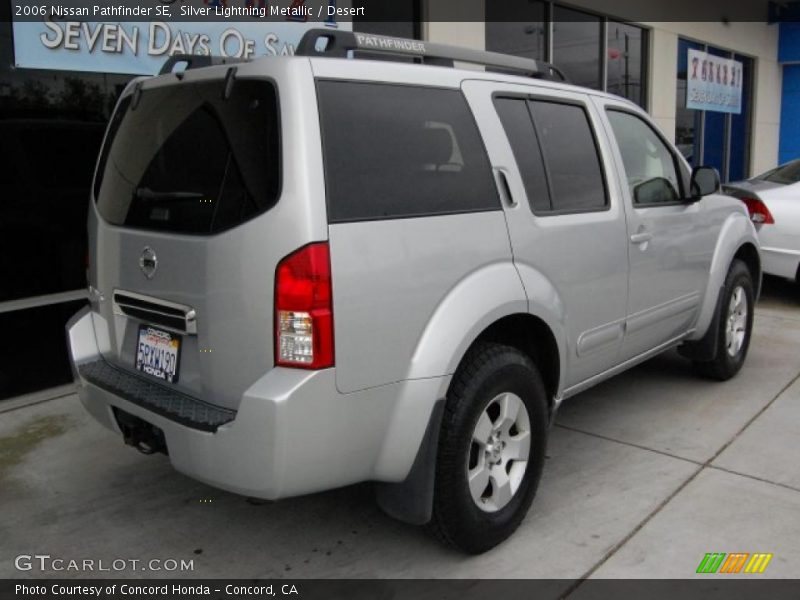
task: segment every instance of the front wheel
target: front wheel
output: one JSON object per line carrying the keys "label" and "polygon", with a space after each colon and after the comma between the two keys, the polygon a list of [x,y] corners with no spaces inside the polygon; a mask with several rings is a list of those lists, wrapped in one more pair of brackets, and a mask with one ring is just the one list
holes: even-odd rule
{"label": "front wheel", "polygon": [[535,494],[545,458],[548,409],[547,395],[538,370],[529,358],[515,348],[499,344],[482,344],[471,351],[457,371],[447,399],[438,448],[433,517],[429,529],[442,541],[469,553],[478,554],[490,549],[511,535],[525,516]]}
{"label": "front wheel", "polygon": [[742,261],[735,260],[730,267],[722,292],[723,296],[719,306],[716,355],[711,361],[695,363],[695,367],[701,374],[721,381],[728,380],[738,373],[744,362],[748,351],[752,329],[755,297],[753,280],[750,271]]}

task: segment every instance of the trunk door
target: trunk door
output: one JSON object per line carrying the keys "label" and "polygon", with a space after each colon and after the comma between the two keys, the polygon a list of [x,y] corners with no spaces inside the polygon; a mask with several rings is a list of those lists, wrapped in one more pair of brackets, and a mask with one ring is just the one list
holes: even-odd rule
{"label": "trunk door", "polygon": [[[104,295],[98,309],[111,325],[111,344],[103,358],[119,367],[139,374],[216,405],[236,409],[245,390],[273,367],[273,290],[276,265],[288,252],[310,241],[309,229],[292,206],[305,206],[294,182],[283,179],[287,148],[282,151],[277,84],[274,78],[244,78],[250,65],[242,69],[226,97],[226,68],[187,72],[182,80],[158,78],[122,99],[114,116],[100,160],[95,185],[96,211],[90,211],[91,253],[90,281]],[[288,155],[298,151],[289,143]]]}

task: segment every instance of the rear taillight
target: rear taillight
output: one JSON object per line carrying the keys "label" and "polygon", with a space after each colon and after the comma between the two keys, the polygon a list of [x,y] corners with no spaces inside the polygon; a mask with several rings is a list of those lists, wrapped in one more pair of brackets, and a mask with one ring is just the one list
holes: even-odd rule
{"label": "rear taillight", "polygon": [[275,364],[281,366],[312,369],[332,367],[334,363],[332,293],[330,259],[328,242],[310,244],[289,255],[280,262],[276,270],[275,289]]}
{"label": "rear taillight", "polygon": [[760,199],[747,197],[740,199],[745,203],[752,222],[756,224],[774,224],[775,222],[772,215],[765,204]]}

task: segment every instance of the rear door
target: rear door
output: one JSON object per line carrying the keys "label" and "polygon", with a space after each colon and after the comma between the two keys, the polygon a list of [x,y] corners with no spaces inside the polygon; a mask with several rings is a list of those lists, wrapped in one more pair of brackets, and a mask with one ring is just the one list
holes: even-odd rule
{"label": "rear door", "polygon": [[628,262],[625,217],[612,162],[605,158],[609,153],[608,143],[598,125],[595,109],[586,95],[540,87],[468,81],[464,88],[489,144],[490,157],[497,176],[506,179],[512,204],[505,207],[515,260],[529,295],[534,297],[542,288],[542,280],[557,290],[558,296],[544,299],[562,312],[568,338],[567,387],[575,385],[610,368],[616,363],[622,339],[627,295]]}
{"label": "rear door", "polygon": [[243,392],[273,366],[273,289],[276,265],[283,256],[311,241],[327,238],[324,217],[307,205],[308,198],[323,195],[313,187],[320,177],[318,154],[310,157],[300,151],[304,147],[319,148],[319,130],[303,126],[294,91],[311,84],[310,69],[290,71],[286,61],[275,61],[269,78],[254,63],[240,66],[233,87],[226,90],[226,67],[187,71],[181,79],[171,75],[146,81],[140,90],[125,96],[117,110],[100,159],[94,190],[95,207],[90,216],[92,259],[90,281],[103,295],[98,309],[111,325],[111,345],[104,354],[109,362],[215,404],[236,409]]}

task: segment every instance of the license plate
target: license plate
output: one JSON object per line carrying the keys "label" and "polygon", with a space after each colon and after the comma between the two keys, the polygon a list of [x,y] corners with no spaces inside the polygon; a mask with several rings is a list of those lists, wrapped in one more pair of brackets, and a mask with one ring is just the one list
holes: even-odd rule
{"label": "license plate", "polygon": [[140,326],[138,333],[138,339],[135,366],[138,370],[168,382],[173,383],[178,382],[181,337],[177,335],[149,326]]}

